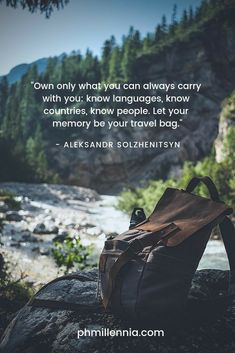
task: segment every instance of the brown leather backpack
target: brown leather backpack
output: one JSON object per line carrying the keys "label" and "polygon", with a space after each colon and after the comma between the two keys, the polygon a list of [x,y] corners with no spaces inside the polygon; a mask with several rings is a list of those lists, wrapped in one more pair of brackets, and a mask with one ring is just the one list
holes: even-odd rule
{"label": "brown leather backpack", "polygon": [[[224,241],[230,263],[231,273],[230,291],[234,292],[235,246],[235,231],[231,221],[226,216],[231,214],[233,210],[220,200],[216,187],[209,177],[198,178],[194,177],[189,183],[186,190],[167,188],[150,216],[124,233],[106,241],[100,257],[99,268],[102,301],[105,308],[129,319],[140,319],[144,322],[152,320],[164,323],[177,321],[184,310],[193,277],[211,234],[212,229],[219,224],[222,237]],[[192,194],[192,192],[201,181],[206,185],[210,193],[211,199]]]}

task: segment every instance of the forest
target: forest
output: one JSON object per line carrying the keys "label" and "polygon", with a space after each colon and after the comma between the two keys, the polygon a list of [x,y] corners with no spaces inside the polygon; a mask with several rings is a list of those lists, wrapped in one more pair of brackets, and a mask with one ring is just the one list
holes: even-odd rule
{"label": "forest", "polygon": [[[84,56],[76,51],[69,55],[65,55],[61,58],[53,57],[48,59],[48,64],[44,73],[39,75],[35,66],[31,67],[29,71],[15,84],[9,85],[5,76],[0,80],[0,144],[1,152],[0,163],[5,167],[0,170],[0,181],[12,180],[16,181],[57,183],[63,181],[60,174],[50,162],[48,154],[48,146],[55,141],[58,136],[66,136],[77,132],[66,131],[62,129],[58,131],[53,130],[48,122],[41,118],[44,109],[56,109],[57,102],[42,102],[42,91],[33,89],[31,82],[40,82],[44,87],[44,94],[49,93],[48,84],[55,85],[61,82],[73,82],[83,84],[87,82],[95,88],[98,82],[109,83],[136,83],[137,75],[142,58],[150,61],[153,54],[158,53],[174,43],[193,40],[200,33],[204,31],[210,21],[223,22],[228,28],[235,13],[235,5],[233,0],[204,0],[195,11],[192,7],[184,10],[182,14],[178,14],[177,5],[174,6],[170,23],[167,23],[166,16],[163,15],[161,23],[156,26],[155,32],[142,37],[139,31],[131,27],[128,34],[123,36],[122,43],[117,43],[113,35],[103,43],[101,56],[97,57],[88,49]],[[78,102],[72,105],[77,109],[85,109],[84,102]],[[62,114],[58,118],[64,120],[69,118]],[[79,85],[74,93],[79,95]],[[123,97],[128,96],[128,90],[123,93]],[[144,93],[147,97],[149,93],[147,89]],[[63,86],[61,90],[63,94]]]}

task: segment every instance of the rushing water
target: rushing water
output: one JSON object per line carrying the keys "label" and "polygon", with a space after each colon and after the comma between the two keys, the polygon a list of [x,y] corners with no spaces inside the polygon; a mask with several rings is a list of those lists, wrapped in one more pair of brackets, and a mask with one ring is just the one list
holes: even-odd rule
{"label": "rushing water", "polygon": [[[48,251],[52,244],[52,240],[56,234],[49,234],[41,235],[33,234],[38,242],[29,242],[20,240],[19,234],[26,231],[30,232],[31,234],[36,224],[42,222],[53,222],[60,230],[65,229],[71,233],[79,233],[81,237],[83,244],[93,244],[94,249],[93,256],[93,260],[97,261],[107,235],[111,233],[120,233],[128,229],[129,223],[129,217],[125,214],[114,207],[118,199],[114,196],[101,196],[100,200],[96,201],[82,201],[74,197],[74,199],[63,190],[63,194],[60,193],[57,202],[52,202],[44,197],[43,199],[39,199],[35,196],[33,201],[25,197],[23,204],[23,209],[21,213],[24,219],[20,222],[13,222],[9,223],[5,226],[2,238],[3,246],[3,250],[10,261],[10,268],[14,276],[17,277],[22,273],[26,275],[28,281],[37,282],[45,282],[50,280],[58,275],[58,269]],[[222,242],[218,240],[211,240],[208,244],[206,251],[200,263],[199,268],[207,268],[228,269],[228,264],[224,247]]]}

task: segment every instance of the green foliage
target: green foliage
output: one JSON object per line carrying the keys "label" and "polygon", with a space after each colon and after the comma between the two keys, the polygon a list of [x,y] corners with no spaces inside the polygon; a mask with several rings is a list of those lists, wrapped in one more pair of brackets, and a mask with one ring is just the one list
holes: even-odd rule
{"label": "green foliage", "polygon": [[15,8],[19,6],[23,8],[21,9],[27,9],[32,13],[36,12],[38,10],[46,15],[47,18],[49,18],[54,9],[59,9],[64,7],[69,1],[70,0],[39,0],[41,1],[35,0],[0,0],[0,4],[4,3],[8,6]]}
{"label": "green foliage", "polygon": [[[227,131],[223,141],[223,159],[219,164],[216,160],[215,149],[213,148],[210,155],[195,164],[191,162],[185,162],[182,170],[182,174],[180,180],[175,180],[171,179],[167,181],[158,180],[156,181],[150,181],[147,187],[128,190],[124,190],[119,197],[118,208],[130,213],[134,207],[144,207],[147,213],[149,213],[153,210],[154,206],[161,196],[166,188],[169,187],[185,188],[192,177],[197,176],[201,177],[206,175],[210,176],[217,186],[221,199],[233,207],[235,207],[235,126],[232,125],[227,128]],[[224,101],[221,116],[222,123],[224,118],[224,114],[226,111],[226,119],[232,121],[234,118],[234,113],[235,95],[233,91],[231,96]],[[207,188],[201,183],[197,188],[196,192],[202,196],[209,196]]]}
{"label": "green foliage", "polygon": [[233,91],[231,95],[226,99],[223,101],[222,106],[223,108],[221,116],[222,120],[235,120],[235,91]]}
{"label": "green foliage", "polygon": [[121,66],[122,76],[124,81],[130,81],[135,79],[135,71],[134,66],[136,58],[138,53],[142,47],[142,44],[140,38],[140,32],[133,29],[135,28],[131,27],[128,35],[125,39],[123,43],[123,56],[121,62]]}
{"label": "green foliage", "polygon": [[30,298],[34,293],[32,287],[32,286],[27,283],[23,282],[23,277],[16,280],[13,280],[10,274],[9,275],[8,265],[4,260],[3,256],[0,253],[0,285],[1,289],[0,294],[0,301],[3,299],[8,302],[14,302],[16,308],[18,308],[18,309],[24,305]]}
{"label": "green foliage", "polygon": [[[42,112],[44,108],[53,108],[62,107],[62,103],[52,102],[42,103],[42,96],[52,92],[48,90],[34,91],[30,81],[38,81],[44,83],[72,82],[76,83],[85,82],[122,82],[127,81],[134,82],[139,68],[142,64],[142,59],[145,65],[154,60],[157,53],[178,42],[187,41],[195,34],[206,35],[210,23],[221,26],[227,31],[234,22],[235,7],[233,0],[209,0],[203,2],[194,12],[191,8],[185,9],[182,15],[177,15],[177,5],[174,6],[171,23],[166,23],[166,17],[162,16],[162,21],[156,27],[155,33],[148,33],[143,39],[138,30],[131,27],[128,34],[124,36],[121,44],[117,45],[114,36],[104,42],[100,60],[88,50],[85,55],[75,52],[68,56],[50,58],[45,72],[39,76],[35,65],[26,73],[19,82],[9,86],[5,77],[0,80],[0,164],[5,167],[0,169],[0,181],[10,180],[32,182],[52,182],[59,179],[56,173],[57,163],[56,158],[51,158],[54,154],[46,147],[71,138],[81,138],[79,129],[53,129],[51,125],[52,119],[42,119]],[[30,5],[30,12],[36,7],[41,9],[43,2],[45,11],[53,5],[65,3],[61,1],[47,1],[45,6],[45,1],[20,1],[26,9]],[[89,104],[84,102],[80,103],[70,103],[76,108],[89,108]],[[224,111],[225,117],[235,110],[232,104],[230,108],[226,105],[228,112]],[[78,89],[73,92],[74,95],[83,95],[87,92],[82,92]],[[8,1],[9,5],[15,6],[19,1]],[[69,116],[56,116],[57,119],[69,119]],[[66,171],[60,171],[61,175],[66,179]],[[69,93],[66,91],[60,90],[61,95]],[[101,102],[98,107],[104,107]],[[99,115],[93,117],[99,119]],[[95,90],[92,94],[96,94]]]}
{"label": "green foliage", "polygon": [[47,173],[48,167],[47,160],[45,152],[43,147],[42,135],[41,130],[39,124],[36,130],[34,137],[29,137],[26,143],[26,159],[29,165],[34,171],[37,176],[39,180],[44,181],[42,180],[47,180],[48,172]]}
{"label": "green foliage", "polygon": [[[235,207],[235,155],[234,151],[235,129],[229,130],[229,139],[225,143],[227,151],[227,154],[224,160],[220,163],[216,162],[214,153],[195,164],[191,162],[185,162],[182,172],[182,176],[180,180],[176,180],[170,179],[166,181],[158,180],[150,181],[147,187],[134,189],[135,190],[126,190],[122,192],[119,198],[118,207],[120,209],[130,213],[134,207],[144,207],[147,213],[153,211],[154,206],[161,196],[167,187],[185,188],[192,177],[197,176],[201,177],[206,175],[210,176],[217,186],[221,199],[233,207]],[[197,188],[196,193],[202,196],[208,197],[208,189],[201,183]]]}
{"label": "green foliage", "polygon": [[28,284],[22,281],[15,281],[8,279],[8,280],[0,281],[1,290],[4,291],[4,297],[10,301],[16,301],[23,304],[19,305],[21,306],[27,302],[34,293],[32,287]]}
{"label": "green foliage", "polygon": [[112,35],[110,39],[105,41],[102,49],[101,66],[101,75],[103,80],[105,80],[109,77],[110,73],[110,67],[109,69],[110,64],[110,60],[112,52],[115,47],[115,37],[113,36]]}
{"label": "green foliage", "polygon": [[89,259],[89,255],[91,254],[92,250],[92,246],[86,246],[82,245],[81,240],[79,236],[71,237],[73,236],[69,236],[62,242],[58,241],[54,243],[54,247],[52,249],[52,254],[56,262],[59,267],[65,267],[65,273],[68,273],[72,269],[82,269],[93,266]]}
{"label": "green foliage", "polygon": [[132,190],[128,189],[122,192],[119,198],[117,207],[122,210],[126,211],[130,214],[134,207],[144,207],[147,214],[150,214],[153,210],[156,203],[160,198],[167,187],[176,187],[177,185],[176,181],[172,180],[165,182],[162,180],[153,180],[155,181],[150,181],[147,187],[143,187]]}
{"label": "green foliage", "polygon": [[0,189],[0,201],[2,201],[8,205],[11,210],[18,210],[20,209],[21,205],[20,201],[16,200],[16,195],[12,192],[4,189]]}
{"label": "green foliage", "polygon": [[[147,187],[139,188],[132,190],[125,190],[119,195],[118,208],[129,213],[133,210],[134,207],[143,207],[149,215],[153,210],[155,205],[158,201],[167,187],[185,188],[190,179],[194,176],[203,176],[207,175],[211,177],[215,183],[223,200],[235,208],[235,174],[234,170],[235,164],[233,159],[233,163],[227,159],[221,163],[217,163],[214,157],[210,156],[200,161],[195,165],[190,162],[186,162],[183,167],[181,180],[168,179],[167,181],[159,180],[150,181]],[[199,185],[197,188],[196,193],[202,196],[209,197],[207,189],[204,185]]]}
{"label": "green foliage", "polygon": [[121,75],[121,69],[120,65],[121,59],[121,54],[120,49],[119,47],[115,47],[112,52],[110,57],[109,64],[109,70],[108,81],[110,82],[114,82],[118,81],[118,77],[119,79]]}

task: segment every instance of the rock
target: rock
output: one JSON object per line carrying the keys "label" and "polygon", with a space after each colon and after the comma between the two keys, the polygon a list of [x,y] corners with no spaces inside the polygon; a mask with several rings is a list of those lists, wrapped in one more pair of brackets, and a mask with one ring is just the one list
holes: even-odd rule
{"label": "rock", "polygon": [[52,223],[48,222],[47,224],[43,223],[38,223],[33,230],[33,233],[38,234],[54,234],[58,233],[58,227],[56,226]]}
{"label": "rock", "polygon": [[68,232],[64,231],[60,232],[59,231],[57,236],[53,238],[53,242],[63,242],[66,238],[68,234]]}
{"label": "rock", "polygon": [[[23,196],[25,202],[28,202],[30,200],[45,201],[50,203],[47,204],[56,204],[61,201],[66,202],[66,200],[72,200],[87,201],[91,202],[98,201],[100,198],[97,192],[91,189],[82,187],[68,185],[58,184],[40,184],[20,183],[16,183],[6,182],[1,184],[1,189],[8,190],[18,195]],[[36,210],[41,205],[29,205],[30,210],[34,211],[36,206]],[[49,214],[51,212],[48,210]]]}
{"label": "rock", "polygon": [[81,221],[79,225],[79,228],[92,228],[96,227],[96,225],[91,223],[89,223],[85,220],[83,221]]}
{"label": "rock", "polygon": [[6,220],[12,222],[10,221],[19,222],[23,220],[23,219],[22,215],[18,214],[20,213],[16,211],[8,211],[6,214]]}
{"label": "rock", "polygon": [[219,126],[219,132],[217,137],[215,141],[215,151],[216,155],[215,155],[217,163],[221,163],[225,159],[228,151],[227,150],[226,143],[227,139],[231,133],[232,132],[230,131],[235,129],[235,90],[225,101],[223,104],[223,108],[221,114],[220,113]]}
{"label": "rock", "polygon": [[40,249],[39,246],[36,246],[31,249],[33,253],[34,252],[39,253]]}
{"label": "rock", "polygon": [[12,247],[20,248],[21,246],[21,244],[17,241],[12,241],[10,244],[11,248]]}
{"label": "rock", "polygon": [[112,233],[107,234],[107,239],[111,239],[115,238],[118,234],[119,233],[114,232],[110,232]]}
{"label": "rock", "polygon": [[191,313],[200,320],[193,322],[186,318],[182,329],[165,330],[165,337],[94,337],[85,336],[77,338],[77,330],[106,328],[113,329],[120,329],[135,328],[129,323],[121,320],[109,313],[105,313],[99,304],[96,297],[97,281],[97,271],[93,270],[79,272],[80,279],[65,279],[49,285],[38,294],[36,298],[55,300],[78,304],[81,308],[76,311],[26,306],[22,308],[6,330],[2,338],[1,346],[1,353],[20,353],[24,352],[31,353],[73,353],[88,352],[105,353],[134,352],[181,353],[192,353],[196,352],[211,353],[229,353],[234,351],[235,311],[235,301],[230,301],[226,305],[218,303],[213,307],[213,311],[207,311],[206,307],[200,310],[201,303],[198,299],[203,298],[211,300],[225,295],[228,283],[228,271],[210,270],[203,270],[196,273],[193,281],[190,296],[192,300]]}
{"label": "rock", "polygon": [[0,212],[4,213],[8,211],[9,209],[9,207],[5,202],[1,201],[0,202]]}
{"label": "rock", "polygon": [[51,253],[50,252],[48,249],[40,248],[39,251],[40,255],[47,256]]}
{"label": "rock", "polygon": [[96,227],[85,228],[84,230],[85,234],[86,234],[90,236],[97,236],[97,237],[101,235],[102,233],[101,229],[99,227],[95,226]]}
{"label": "rock", "polygon": [[24,232],[21,234],[21,238],[23,242],[29,242],[31,243],[38,242],[38,240],[34,235],[33,237],[29,231],[28,232]]}
{"label": "rock", "polygon": [[[124,185],[139,186],[150,179],[163,178],[165,181],[167,175],[179,174],[171,171],[181,169],[182,165],[186,160],[195,161],[201,159],[210,153],[214,140],[217,135],[221,102],[234,90],[235,72],[234,60],[235,56],[235,28],[232,11],[231,17],[226,15],[226,22],[221,18],[212,19],[187,36],[177,41],[173,40],[164,47],[139,55],[133,64],[136,82],[168,83],[193,82],[202,84],[202,89],[198,92],[183,91],[186,95],[190,94],[190,113],[187,119],[183,118],[183,125],[176,130],[170,129],[149,128],[139,129],[128,128],[122,129],[100,129],[99,134],[94,130],[74,132],[71,140],[113,141],[115,146],[116,141],[180,141],[182,147],[176,150],[153,148],[143,149],[139,148],[117,149],[81,149],[79,154],[74,148],[69,151],[51,145],[50,150],[51,162],[55,164],[58,172],[67,183],[76,183],[78,174],[80,185],[93,188],[101,193],[108,193],[121,190]],[[166,93],[158,90],[145,90],[146,95]],[[176,89],[171,93],[179,95],[183,92]],[[146,119],[151,119],[155,116],[149,115]],[[125,120],[134,118],[125,116]],[[145,118],[141,115],[141,120]]]}
{"label": "rock", "polygon": [[8,237],[13,236],[17,233],[15,225],[17,224],[11,223],[4,223],[2,229],[2,234],[3,236],[7,236]]}
{"label": "rock", "polygon": [[4,212],[1,212],[0,215],[0,222],[5,220],[6,218],[6,216]]}

